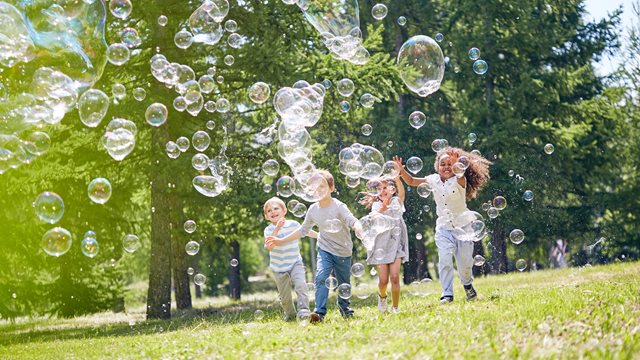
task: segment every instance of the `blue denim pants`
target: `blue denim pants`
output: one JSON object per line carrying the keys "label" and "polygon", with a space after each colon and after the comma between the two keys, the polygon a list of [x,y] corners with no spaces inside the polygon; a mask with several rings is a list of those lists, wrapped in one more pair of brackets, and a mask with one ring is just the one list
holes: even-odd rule
{"label": "blue denim pants", "polygon": [[444,229],[436,229],[435,242],[438,249],[439,261],[439,271],[442,290],[442,296],[453,296],[453,288],[454,274],[453,257],[455,259],[458,272],[462,285],[468,285],[472,284],[473,278],[472,273],[474,244],[470,241],[462,241],[457,239],[454,235],[452,231]]}
{"label": "blue denim pants", "polygon": [[[318,249],[317,258],[317,272],[315,282],[315,312],[323,316],[326,314],[327,310],[326,308],[329,290],[325,283],[333,270],[339,285],[345,283],[350,284],[351,257],[342,257],[334,255],[321,249]],[[349,308],[350,300],[338,297],[337,303],[341,312],[342,316],[353,316],[353,310]]]}

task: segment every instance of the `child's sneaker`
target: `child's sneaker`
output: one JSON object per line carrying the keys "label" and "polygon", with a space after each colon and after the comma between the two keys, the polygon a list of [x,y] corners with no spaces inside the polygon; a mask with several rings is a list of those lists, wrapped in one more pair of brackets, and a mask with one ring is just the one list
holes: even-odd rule
{"label": "child's sneaker", "polygon": [[324,316],[315,312],[312,312],[309,317],[310,324],[311,323],[318,323],[323,321],[323,318]]}
{"label": "child's sneaker", "polygon": [[465,285],[464,288],[467,298],[467,300],[471,301],[476,299],[477,298],[477,294],[475,290],[471,284],[469,285]]}
{"label": "child's sneaker", "polygon": [[387,310],[387,297],[381,297],[378,293],[378,310],[381,312],[386,312]]}
{"label": "child's sneaker", "polygon": [[443,305],[448,304],[452,302],[453,302],[453,296],[442,296],[440,299],[440,304]]}
{"label": "child's sneaker", "polygon": [[399,308],[397,307],[392,307],[391,309],[391,313],[396,314],[400,313],[401,312]]}

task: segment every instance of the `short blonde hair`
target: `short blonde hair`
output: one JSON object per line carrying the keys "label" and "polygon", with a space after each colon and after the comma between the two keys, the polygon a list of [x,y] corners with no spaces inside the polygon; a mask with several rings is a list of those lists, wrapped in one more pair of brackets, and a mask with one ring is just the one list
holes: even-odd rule
{"label": "short blonde hair", "polygon": [[265,202],[263,206],[263,213],[266,217],[266,212],[267,208],[269,205],[273,206],[277,205],[284,209],[284,210],[286,214],[287,208],[284,202],[284,201],[277,197],[272,197]]}
{"label": "short blonde hair", "polygon": [[323,169],[316,170],[326,181],[329,187],[329,188],[333,189],[335,188],[333,175],[328,171]]}

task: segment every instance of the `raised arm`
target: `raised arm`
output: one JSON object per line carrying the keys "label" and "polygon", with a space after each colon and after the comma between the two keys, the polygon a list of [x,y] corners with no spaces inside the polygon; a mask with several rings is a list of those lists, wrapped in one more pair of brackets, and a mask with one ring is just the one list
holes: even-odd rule
{"label": "raised arm", "polygon": [[409,186],[416,187],[421,184],[425,182],[427,180],[424,178],[415,178],[408,173],[404,167],[402,163],[402,158],[401,158],[396,155],[396,156],[393,157],[393,161],[395,162],[398,167],[400,172],[400,176],[405,183]]}
{"label": "raised arm", "polygon": [[400,181],[400,176],[398,176],[394,179],[396,185],[398,197],[402,205],[403,203],[404,205],[405,195],[405,191],[404,186],[401,180]]}

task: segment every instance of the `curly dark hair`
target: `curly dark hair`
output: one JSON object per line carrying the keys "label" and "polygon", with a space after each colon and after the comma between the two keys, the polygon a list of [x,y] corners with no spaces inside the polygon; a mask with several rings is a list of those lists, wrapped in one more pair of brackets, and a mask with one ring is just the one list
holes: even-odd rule
{"label": "curly dark hair", "polygon": [[464,174],[467,183],[466,188],[466,196],[467,200],[474,199],[479,191],[487,184],[490,178],[489,171],[489,167],[492,163],[485,158],[478,154],[467,152],[459,148],[446,148],[446,149],[439,151],[436,155],[434,166],[435,171],[438,172],[439,161],[443,155],[447,155],[457,158],[463,156],[467,157],[469,161],[469,165]]}

